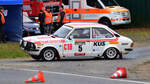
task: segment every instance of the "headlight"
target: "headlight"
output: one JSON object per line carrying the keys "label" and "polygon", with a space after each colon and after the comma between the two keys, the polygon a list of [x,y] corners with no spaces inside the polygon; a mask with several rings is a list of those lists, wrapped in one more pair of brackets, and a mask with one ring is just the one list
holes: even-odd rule
{"label": "headlight", "polygon": [[39,28],[36,28],[36,30],[39,30]]}
{"label": "headlight", "polygon": [[112,12],[113,15],[121,15],[121,13],[119,12]]}
{"label": "headlight", "polygon": [[131,16],[130,15],[130,13],[128,12],[122,12],[122,16],[127,17]]}
{"label": "headlight", "polygon": [[37,28],[33,28],[33,30],[39,30],[38,26]]}

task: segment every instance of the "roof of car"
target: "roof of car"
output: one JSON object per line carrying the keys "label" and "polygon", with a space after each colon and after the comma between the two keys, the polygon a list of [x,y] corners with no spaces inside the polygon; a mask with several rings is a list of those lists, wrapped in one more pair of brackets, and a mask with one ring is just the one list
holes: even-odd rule
{"label": "roof of car", "polygon": [[86,27],[102,27],[106,28],[106,26],[102,24],[94,23],[68,23],[64,25],[66,26],[70,26],[68,27],[76,28],[81,27],[79,28]]}

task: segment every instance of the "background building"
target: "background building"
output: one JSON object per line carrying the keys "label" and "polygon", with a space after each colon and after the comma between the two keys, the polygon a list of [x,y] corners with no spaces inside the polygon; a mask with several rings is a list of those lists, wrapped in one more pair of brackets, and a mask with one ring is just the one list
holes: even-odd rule
{"label": "background building", "polygon": [[150,6],[150,0],[116,0],[120,5],[127,8],[131,11],[132,23],[134,25],[146,27],[149,27],[150,25],[150,8],[149,10]]}

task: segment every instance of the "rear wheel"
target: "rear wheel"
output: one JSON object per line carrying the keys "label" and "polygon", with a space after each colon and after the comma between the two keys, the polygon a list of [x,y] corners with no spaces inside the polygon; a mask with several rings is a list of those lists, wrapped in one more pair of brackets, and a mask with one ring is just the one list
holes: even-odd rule
{"label": "rear wheel", "polygon": [[56,55],[56,51],[52,48],[47,48],[43,50],[42,50],[41,54],[40,54],[42,58],[42,60],[46,61],[50,61],[54,60]]}
{"label": "rear wheel", "polygon": [[104,53],[104,58],[107,59],[113,60],[113,59],[117,58],[118,54],[120,57],[120,52],[115,48],[108,48]]}

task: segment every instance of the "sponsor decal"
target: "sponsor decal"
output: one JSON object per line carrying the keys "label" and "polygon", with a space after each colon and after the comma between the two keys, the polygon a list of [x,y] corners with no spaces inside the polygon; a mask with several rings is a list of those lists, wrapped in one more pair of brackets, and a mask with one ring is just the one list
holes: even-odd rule
{"label": "sponsor decal", "polygon": [[75,45],[85,45],[85,42],[75,42]]}
{"label": "sponsor decal", "polygon": [[72,50],[72,44],[64,44],[64,50]]}
{"label": "sponsor decal", "polygon": [[74,56],[85,56],[85,53],[74,53]]}
{"label": "sponsor decal", "polygon": [[109,42],[109,44],[119,44],[119,42],[117,41],[111,41],[113,42]]}
{"label": "sponsor decal", "polygon": [[128,45],[130,43],[123,43],[120,45]]}
{"label": "sponsor decal", "polygon": [[86,42],[87,40],[93,42],[109,42],[118,41],[118,37],[114,39],[75,39],[75,42]]}
{"label": "sponsor decal", "polygon": [[48,39],[53,37],[39,37],[36,39]]}
{"label": "sponsor decal", "polygon": [[93,46],[105,46],[105,42],[94,42]]}
{"label": "sponsor decal", "polygon": [[48,40],[46,41],[37,41],[33,43],[38,44],[44,43],[42,44],[49,43],[65,43],[67,41],[63,40]]}
{"label": "sponsor decal", "polygon": [[39,47],[43,46],[42,42],[41,44],[37,44],[37,48],[41,48]]}
{"label": "sponsor decal", "polygon": [[99,48],[95,48],[94,50],[93,48],[93,52],[96,52],[101,50]]}
{"label": "sponsor decal", "polygon": [[60,48],[64,46],[63,45],[59,45]]}

